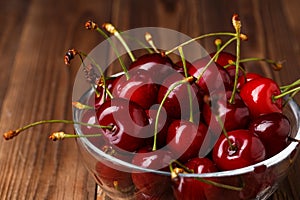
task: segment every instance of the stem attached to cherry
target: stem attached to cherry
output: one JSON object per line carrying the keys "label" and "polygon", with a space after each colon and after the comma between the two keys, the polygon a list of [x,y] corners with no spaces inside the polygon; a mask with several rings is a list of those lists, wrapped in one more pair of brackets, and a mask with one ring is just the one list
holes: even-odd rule
{"label": "stem attached to cherry", "polygon": [[[187,85],[187,88],[189,100],[189,107],[190,111],[189,115],[190,113],[189,121],[192,122],[194,121],[193,116],[193,105],[192,103],[193,99],[192,101],[191,86],[189,85]],[[181,58],[183,64],[184,74],[187,79],[188,76],[186,62],[186,60],[181,46],[180,48],[179,46],[178,50],[180,54]]]}
{"label": "stem attached to cherry", "polygon": [[176,82],[171,85],[168,89],[168,90],[162,100],[157,111],[156,117],[155,117],[154,134],[154,140],[152,150],[153,151],[157,150],[157,143],[158,125],[158,121],[160,114],[162,108],[164,103],[171,92],[178,86],[186,83],[190,83],[194,81],[194,77],[190,76],[190,77],[185,78],[182,80]]}
{"label": "stem attached to cherry", "polygon": [[18,135],[22,132],[28,129],[38,125],[47,124],[55,123],[72,124],[78,124],[80,125],[93,127],[98,128],[107,129],[111,130],[115,127],[113,126],[104,126],[93,124],[86,123],[73,121],[71,120],[63,120],[59,119],[61,120],[43,120],[31,123],[25,126],[15,130],[11,130],[3,134],[4,139],[8,140],[13,138]]}
{"label": "stem attached to cherry", "polygon": [[98,137],[103,135],[101,134],[91,134],[81,135],[71,134],[67,134],[64,132],[55,132],[53,133],[49,136],[49,140],[50,139],[53,141],[62,140],[66,138],[73,138],[86,137],[84,138],[93,137]]}
{"label": "stem attached to cherry", "polygon": [[[127,69],[115,45],[112,41],[110,37],[101,29],[98,26],[95,22],[88,20],[85,24],[85,28],[89,30],[95,30],[99,33],[108,41],[110,45],[113,49],[114,53],[115,53],[122,68],[122,69],[124,72],[127,80],[129,80],[130,77]],[[130,53],[132,52],[130,51],[129,51]]]}

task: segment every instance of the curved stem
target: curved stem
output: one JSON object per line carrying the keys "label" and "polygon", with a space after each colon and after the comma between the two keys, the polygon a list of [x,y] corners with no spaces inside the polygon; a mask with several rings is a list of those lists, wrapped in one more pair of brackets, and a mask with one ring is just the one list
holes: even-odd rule
{"label": "curved stem", "polygon": [[197,78],[196,76],[197,80],[198,82],[203,75],[211,63],[213,63],[215,58],[219,55],[219,53],[225,49],[229,44],[235,40],[236,40],[236,37],[234,37],[232,38],[225,43],[215,54],[206,65],[201,72],[201,73]]}
{"label": "curved stem", "polygon": [[[191,86],[189,85],[187,85],[187,88],[189,100],[189,105],[190,113],[189,113],[190,115],[189,120],[190,122],[194,122],[193,115],[193,106],[192,101]],[[181,46],[180,48],[179,46],[178,50],[180,54],[183,65],[184,73],[184,74],[187,79],[188,75],[187,70],[185,57]]]}
{"label": "curved stem", "polygon": [[281,98],[285,96],[286,95],[296,92],[299,92],[300,90],[300,86],[295,88],[294,88],[290,90],[286,91],[285,92],[275,96],[273,96],[273,100],[276,100]]}
{"label": "curved stem", "polygon": [[158,126],[158,121],[162,107],[168,96],[176,87],[182,84],[188,83],[192,81],[194,79],[192,76],[176,82],[171,85],[168,89],[168,90],[165,95],[161,102],[157,111],[156,118],[155,118],[154,135],[154,139],[153,146],[152,150],[155,151],[157,148],[157,142]]}
{"label": "curved stem", "polygon": [[165,52],[165,55],[167,55],[173,52],[179,48],[180,47],[182,47],[191,43],[197,40],[199,40],[207,37],[216,36],[237,36],[235,35],[237,34],[228,32],[225,32],[221,33],[210,33],[199,36],[191,39],[177,46],[172,49]]}

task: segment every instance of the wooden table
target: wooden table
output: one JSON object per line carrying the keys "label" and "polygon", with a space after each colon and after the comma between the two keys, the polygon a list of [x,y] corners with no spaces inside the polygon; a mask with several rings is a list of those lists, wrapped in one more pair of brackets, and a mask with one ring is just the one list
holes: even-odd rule
{"label": "wooden table", "polygon": [[[92,19],[101,24],[105,22],[112,22],[120,31],[145,26],[155,26],[173,29],[194,37],[204,33],[224,31],[233,31],[231,24],[231,17],[233,13],[239,13],[243,24],[242,31],[249,36],[249,41],[242,45],[242,57],[266,57],[281,60],[285,60],[284,67],[280,72],[274,72],[264,63],[250,63],[248,69],[273,77],[282,85],[289,83],[300,77],[300,28],[299,24],[300,14],[300,3],[296,0],[233,1],[217,0],[189,0],[185,1],[173,0],[155,0],[151,1],[141,0],[114,1],[96,0],[87,1],[83,0],[72,1],[68,0],[57,1],[49,0],[11,0],[7,1],[1,0],[0,5],[0,71],[0,109],[1,113],[0,130],[4,132],[10,129],[19,127],[30,122],[43,119],[72,119],[72,109],[71,104],[73,83],[79,64],[79,59],[75,59],[70,67],[66,67],[63,62],[64,53],[73,46],[84,52],[88,52],[96,45],[104,39],[96,33],[85,30],[83,26],[86,20]],[[72,133],[72,127],[59,124],[35,127],[26,133],[10,141],[0,140],[0,199],[56,199],[95,199],[95,183],[81,162],[74,140],[66,140],[54,143],[48,140],[48,135],[53,131],[64,130]],[[295,200],[300,199],[300,157],[293,168],[278,190],[270,199],[276,200]],[[214,50],[213,40],[204,40],[200,43],[210,51]],[[227,49],[231,52],[235,47]]]}

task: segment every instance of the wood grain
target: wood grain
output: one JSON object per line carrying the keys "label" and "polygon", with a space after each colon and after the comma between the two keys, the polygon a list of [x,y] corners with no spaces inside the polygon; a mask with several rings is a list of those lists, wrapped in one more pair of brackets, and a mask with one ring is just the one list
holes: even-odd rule
{"label": "wood grain", "polygon": [[[80,62],[76,58],[70,67],[64,66],[63,57],[66,51],[70,48],[75,47],[85,52],[89,52],[93,47],[103,40],[97,33],[85,30],[83,26],[86,20],[92,19],[100,24],[108,21],[113,23],[121,30],[145,26],[157,26],[173,29],[194,37],[203,33],[223,31],[231,31],[231,17],[233,13],[239,13],[243,23],[243,30],[249,37],[249,41],[242,44],[242,57],[266,57],[286,61],[283,69],[279,72],[274,72],[264,63],[249,63],[249,70],[259,72],[275,78],[281,85],[286,84],[300,77],[300,27],[298,23],[300,16],[300,5],[298,1],[268,0],[261,1],[195,0],[182,1],[176,0],[129,0],[125,1],[117,0],[107,1],[103,0],[79,1],[66,0],[62,1],[42,0],[11,0],[9,1],[0,1],[0,20],[1,24],[0,33],[0,81],[0,128],[1,132],[16,128],[33,121],[44,119],[72,119],[71,106],[73,82]],[[59,199],[95,199],[95,183],[83,165],[79,156],[75,142],[71,140],[55,143],[48,141],[47,136],[50,132],[60,130],[73,131],[72,126],[65,126],[59,124],[36,127],[10,141],[0,140],[0,199]],[[293,200],[300,199],[300,158],[298,158],[288,177],[283,181],[278,190],[270,199],[277,200]],[[210,51],[214,51],[213,40],[207,39],[200,43]],[[227,51],[233,51],[235,47],[229,47]],[[299,95],[295,98],[300,103]]]}

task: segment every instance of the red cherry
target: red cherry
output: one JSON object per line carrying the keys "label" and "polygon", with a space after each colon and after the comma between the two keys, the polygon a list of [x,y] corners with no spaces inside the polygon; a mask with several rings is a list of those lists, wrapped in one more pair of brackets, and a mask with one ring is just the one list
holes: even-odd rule
{"label": "red cherry", "polygon": [[221,135],[213,149],[213,160],[217,166],[221,170],[230,170],[242,168],[256,163],[262,161],[266,158],[266,153],[265,148],[263,144],[259,138],[253,134],[248,130],[241,129],[233,131],[227,133],[232,146],[230,146],[228,141],[225,135]]}
{"label": "red cherry", "polygon": [[[97,173],[95,175],[100,185],[105,188],[105,190],[111,191],[113,189],[114,194],[115,192],[126,193],[133,192],[134,187],[133,182],[131,177],[131,173],[128,172],[121,167],[110,161],[106,160],[101,160],[101,162],[97,162],[96,167],[96,169],[95,169]],[[130,162],[132,158],[132,155],[125,155],[121,154],[114,150],[110,147],[106,146],[103,146],[102,149],[104,152],[120,160]]]}
{"label": "red cherry", "polygon": [[[173,181],[172,185],[173,185],[174,194],[176,198],[176,200],[187,200],[185,199],[192,200],[207,199],[205,192],[209,193],[209,190],[213,188],[213,186],[203,182],[194,178],[179,177],[178,180]],[[217,172],[217,169],[214,163],[210,160],[206,158],[193,158],[186,163],[185,166],[191,170],[196,174],[208,173]]]}
{"label": "red cherry", "polygon": [[[202,145],[204,141],[206,134],[207,136],[208,128],[203,123],[199,123],[199,125],[197,125],[191,122],[183,120],[174,120],[170,125],[168,129],[167,141],[168,147],[173,154],[182,162],[186,162],[190,159],[194,157],[198,157],[199,152]],[[208,148],[203,148],[206,149]],[[204,156],[206,155],[201,155]]]}
{"label": "red cherry", "polygon": [[290,134],[291,126],[290,128],[290,123],[287,117],[280,113],[278,113],[274,112],[276,113],[271,113],[259,116],[251,122],[249,126],[249,130],[255,133],[259,137],[266,147],[267,157],[271,157],[276,154],[283,150],[288,144],[288,137]]}
{"label": "red cherry", "polygon": [[115,83],[114,81],[114,86],[112,92],[113,97],[124,98],[136,103],[145,109],[149,109],[156,101],[158,90],[157,84],[154,83],[151,77],[147,71],[142,69],[134,69],[130,71],[129,72],[130,78],[131,79],[127,80],[126,76],[123,75],[120,79],[117,79]]}
{"label": "red cherry", "polygon": [[[219,90],[226,88],[232,88],[232,82],[229,75],[226,71],[226,70],[222,68],[219,64],[212,62],[203,74],[202,76],[196,83],[204,92],[205,94],[209,94],[214,91]],[[191,65],[188,70],[188,74],[196,78],[197,79],[202,73],[206,64],[210,61],[211,57],[204,57],[192,63],[192,67]]]}
{"label": "red cherry", "polygon": [[[235,62],[237,57],[230,53],[222,51],[223,52],[220,52],[218,56],[216,61],[214,61],[220,65],[220,66],[224,67],[231,63],[232,61]],[[233,81],[234,81],[236,72],[236,67],[235,65],[231,65],[227,67],[226,66],[226,71],[227,71],[229,75],[232,80]],[[242,76],[243,74],[243,72],[239,69],[238,73],[238,77]],[[216,52],[212,53],[209,55],[212,57],[214,56]],[[240,67],[244,68],[242,64],[243,63],[240,63]]]}
{"label": "red cherry", "polygon": [[145,137],[142,133],[146,130],[142,129],[148,124],[148,120],[147,115],[143,109],[138,105],[133,102],[120,98],[114,98],[106,101],[101,105],[97,111],[97,116],[99,124],[106,126],[111,126],[115,127],[111,130],[107,129],[103,129],[103,134],[110,144],[114,145],[124,150],[133,152],[137,150],[143,143],[143,137]]}
{"label": "red cherry", "polygon": [[141,69],[147,71],[149,76],[152,77],[155,83],[161,83],[169,74],[174,72],[174,69],[172,69],[173,63],[169,57],[168,56],[157,53],[154,53],[150,54],[146,54],[142,56],[141,56],[134,62],[129,66],[130,71],[133,69]]}
{"label": "red cherry", "polygon": [[[168,117],[175,119],[188,118],[190,114],[188,86],[191,86],[191,94],[192,98],[193,110],[196,111],[200,108],[202,103],[201,92],[199,88],[194,84],[190,85],[191,84],[181,84],[174,88],[167,97],[167,98],[163,105],[168,115]],[[184,79],[184,76],[178,73],[173,73],[165,79],[165,80],[162,84],[159,90],[157,99],[160,104],[168,91],[173,85],[175,83]]]}
{"label": "red cherry", "polygon": [[255,79],[259,78],[263,77],[262,76],[256,73],[247,73],[244,75],[239,77],[238,79],[237,88],[240,89],[242,88],[244,84]]}
{"label": "red cherry", "polygon": [[230,100],[233,91],[226,91],[225,98],[223,92],[216,93],[212,94],[210,98],[211,100],[209,104],[205,103],[203,107],[203,117],[206,123],[213,132],[218,138],[222,130],[222,128],[218,120],[221,120],[223,127],[226,131],[230,131],[238,129],[246,129],[249,123],[250,119],[250,115],[248,107],[244,103],[238,93],[235,93],[234,103],[229,103],[229,98]]}
{"label": "red cherry", "polygon": [[[160,196],[171,191],[171,180],[169,176],[155,173],[134,171],[132,174],[132,179],[138,191],[142,192],[147,195],[155,197]],[[173,159],[172,154],[170,151],[163,150],[151,151],[151,148],[143,148],[138,151],[134,156],[132,160],[132,164],[141,167],[149,169],[159,170],[164,171],[168,171],[169,165]]]}
{"label": "red cherry", "polygon": [[271,79],[262,77],[263,78],[258,78],[246,83],[241,89],[240,94],[240,95],[244,102],[248,107],[250,111],[251,116],[254,118],[259,116],[260,115],[275,112],[282,112],[282,100],[281,98],[274,100],[274,96],[281,94],[280,89],[276,82]]}

